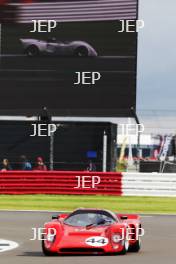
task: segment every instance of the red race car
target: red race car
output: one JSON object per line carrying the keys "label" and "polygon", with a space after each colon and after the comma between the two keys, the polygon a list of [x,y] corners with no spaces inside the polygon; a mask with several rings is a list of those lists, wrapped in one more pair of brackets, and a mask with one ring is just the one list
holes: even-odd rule
{"label": "red race car", "polygon": [[114,253],[125,254],[129,251],[136,252],[140,251],[142,231],[140,219],[139,215],[125,214],[116,214],[108,210],[96,209],[81,209],[76,210],[69,214],[62,214],[53,216],[51,222],[45,223],[44,228],[44,234],[42,238],[42,248],[44,255],[67,254],[99,254]]}

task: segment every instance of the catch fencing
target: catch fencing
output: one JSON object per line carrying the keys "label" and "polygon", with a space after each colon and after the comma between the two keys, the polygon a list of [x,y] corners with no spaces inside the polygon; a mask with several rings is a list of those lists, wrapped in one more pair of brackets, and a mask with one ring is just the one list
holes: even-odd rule
{"label": "catch fencing", "polygon": [[81,0],[73,1],[66,1],[51,2],[50,1],[42,3],[18,4],[18,22],[23,23],[31,23],[31,20],[49,19],[53,19],[59,22],[86,21],[104,21],[109,20],[132,19],[137,19],[137,0],[89,0],[79,1]]}

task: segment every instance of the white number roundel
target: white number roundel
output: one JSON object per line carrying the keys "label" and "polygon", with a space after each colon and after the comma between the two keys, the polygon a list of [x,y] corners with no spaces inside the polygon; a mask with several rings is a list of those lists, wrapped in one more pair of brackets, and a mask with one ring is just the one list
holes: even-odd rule
{"label": "white number roundel", "polygon": [[102,247],[108,244],[109,241],[108,238],[99,236],[93,236],[95,237],[90,237],[86,239],[85,243],[88,245],[98,247]]}

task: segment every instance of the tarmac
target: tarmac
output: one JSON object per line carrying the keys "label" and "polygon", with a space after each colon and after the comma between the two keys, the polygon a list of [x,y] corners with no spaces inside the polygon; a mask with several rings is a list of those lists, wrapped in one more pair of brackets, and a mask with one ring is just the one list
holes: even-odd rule
{"label": "tarmac", "polygon": [[62,256],[47,257],[43,255],[41,248],[41,241],[36,240],[32,242],[33,233],[32,228],[43,227],[44,222],[50,221],[53,212],[10,211],[0,211],[0,239],[13,241],[18,243],[18,247],[10,251],[0,253],[0,263],[3,264],[11,263],[16,264],[25,264],[32,263],[41,264],[56,263],[62,262],[62,264],[85,264],[107,264],[108,262],[112,264],[132,264],[130,263],[141,264],[174,264],[176,257],[176,216],[172,215],[142,215],[142,224],[146,234],[142,238],[142,250],[138,253],[128,253],[124,256],[117,255],[105,256]]}

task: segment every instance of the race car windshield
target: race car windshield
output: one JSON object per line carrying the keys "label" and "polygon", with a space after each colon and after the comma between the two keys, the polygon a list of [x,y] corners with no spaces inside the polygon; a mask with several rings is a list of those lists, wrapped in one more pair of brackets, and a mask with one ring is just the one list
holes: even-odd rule
{"label": "race car windshield", "polygon": [[104,214],[89,212],[91,213],[84,212],[80,212],[82,213],[77,213],[70,216],[64,221],[64,223],[73,226],[77,226],[86,227],[90,226],[105,225],[109,225],[115,222],[115,218],[114,220],[109,214],[109,216]]}

